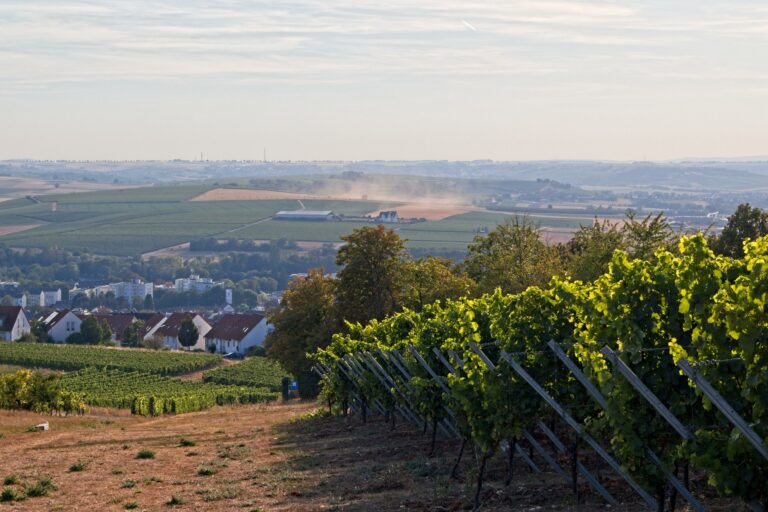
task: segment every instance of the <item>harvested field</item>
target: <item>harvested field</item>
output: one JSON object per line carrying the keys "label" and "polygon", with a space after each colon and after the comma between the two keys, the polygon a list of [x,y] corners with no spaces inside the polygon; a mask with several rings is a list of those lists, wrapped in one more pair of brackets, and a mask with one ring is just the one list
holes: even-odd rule
{"label": "harvested field", "polygon": [[190,199],[190,201],[237,201],[287,199],[315,199],[319,197],[307,194],[283,192],[261,189],[243,189],[215,188]]}
{"label": "harvested field", "polygon": [[26,231],[40,226],[40,224],[25,224],[23,225],[12,225],[0,226],[0,236]]}
{"label": "harvested field", "polygon": [[[441,220],[456,215],[472,211],[477,209],[470,206],[450,203],[428,202],[410,202],[394,208],[398,212],[398,216],[403,219],[418,218],[423,218],[427,220]],[[377,216],[380,211],[372,212],[372,216]]]}

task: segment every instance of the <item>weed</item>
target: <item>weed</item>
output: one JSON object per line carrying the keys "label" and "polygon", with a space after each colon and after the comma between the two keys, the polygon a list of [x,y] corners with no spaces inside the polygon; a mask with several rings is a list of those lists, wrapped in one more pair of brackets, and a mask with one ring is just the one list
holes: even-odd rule
{"label": "weed", "polygon": [[18,483],[18,478],[16,475],[12,474],[7,476],[6,476],[3,481],[4,486],[5,485],[13,485]]}
{"label": "weed", "polygon": [[123,505],[123,508],[127,510],[140,508],[139,507],[139,505],[137,502],[133,501],[134,502],[128,502]]}
{"label": "weed", "polygon": [[235,487],[226,487],[226,488],[217,490],[217,491],[208,493],[203,496],[203,501],[215,501],[227,499],[234,499],[242,495],[243,491],[241,488]]}
{"label": "weed", "polygon": [[116,475],[120,475],[124,473],[124,472],[122,469],[118,468],[114,468],[111,470],[111,474]]}
{"label": "weed", "polygon": [[123,444],[122,447],[123,450],[126,450],[130,448],[130,445],[126,444]]}
{"label": "weed", "polygon": [[154,476],[150,477],[144,478],[142,482],[146,485],[150,485],[154,483],[162,483],[162,480]]}
{"label": "weed", "polygon": [[35,497],[46,496],[50,490],[55,490],[56,487],[51,479],[46,477],[31,485],[25,486],[25,493],[27,497]]}
{"label": "weed", "polygon": [[216,470],[214,468],[203,466],[205,467],[200,467],[197,472],[198,476],[211,476],[216,474]]}
{"label": "weed", "polygon": [[131,479],[127,479],[127,480],[122,481],[121,488],[131,488],[136,487],[137,483],[136,481]]}
{"label": "weed", "polygon": [[145,449],[138,451],[136,458],[139,459],[153,459],[155,458],[155,454],[156,453],[151,450]]}
{"label": "weed", "polygon": [[191,451],[186,453],[186,456],[190,457],[192,456],[196,456],[200,455],[200,453],[195,451]]}
{"label": "weed", "polygon": [[80,460],[78,460],[78,461],[69,466],[69,472],[78,472],[83,471],[87,468],[88,464],[87,462]]}
{"label": "weed", "polygon": [[172,506],[181,505],[185,503],[185,501],[180,497],[176,495],[172,495],[172,497],[166,503],[167,506]]}
{"label": "weed", "polygon": [[5,488],[0,495],[0,501],[5,502],[19,501],[23,500],[26,496],[22,493],[12,488]]}
{"label": "weed", "polygon": [[179,446],[184,447],[191,447],[196,445],[196,442],[192,440],[184,438],[181,438],[179,442]]}
{"label": "weed", "polygon": [[250,449],[244,445],[239,445],[236,447],[226,447],[218,453],[219,458],[234,460],[241,460],[247,457],[250,453]]}

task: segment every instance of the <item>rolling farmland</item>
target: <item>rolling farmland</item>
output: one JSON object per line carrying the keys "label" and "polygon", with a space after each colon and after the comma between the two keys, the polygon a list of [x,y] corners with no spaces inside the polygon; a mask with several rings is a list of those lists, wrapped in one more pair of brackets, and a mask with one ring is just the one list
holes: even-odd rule
{"label": "rolling farmland", "polygon": [[[349,221],[280,221],[271,219],[277,211],[302,209],[315,210],[329,210],[348,217],[358,217],[385,209],[407,208],[408,204],[389,201],[335,199],[331,198],[293,199],[268,191],[252,189],[231,189],[238,194],[221,195],[223,189],[200,184],[192,185],[162,186],[31,197],[0,203],[0,243],[19,248],[43,248],[56,246],[64,250],[119,256],[136,256],[202,238],[270,240],[283,239],[298,241],[334,243],[354,229],[370,223]],[[511,216],[507,213],[483,211],[469,211],[441,219],[394,226],[412,249],[463,249],[478,234],[487,232]],[[593,222],[589,215],[531,214],[531,219],[546,230],[566,238],[580,225]],[[436,209],[445,210],[445,204],[434,204]],[[239,199],[252,196],[267,199]],[[428,208],[428,203],[420,203],[422,208]]]}

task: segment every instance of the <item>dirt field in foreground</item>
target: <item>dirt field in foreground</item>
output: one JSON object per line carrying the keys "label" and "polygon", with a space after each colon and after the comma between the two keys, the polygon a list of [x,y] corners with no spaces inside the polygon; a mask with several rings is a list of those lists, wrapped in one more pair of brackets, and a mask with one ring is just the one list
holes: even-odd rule
{"label": "dirt field in foreground", "polygon": [[[341,418],[309,413],[317,409],[314,403],[294,403],[285,405],[222,407],[199,413],[151,419],[134,417],[123,411],[103,410],[81,417],[53,418],[22,412],[0,412],[0,477],[17,476],[19,483],[3,487],[17,489],[49,476],[56,487],[46,496],[0,504],[0,510],[37,511],[116,511],[130,509],[150,511],[320,511],[444,511],[471,510],[476,466],[471,449],[467,449],[457,480],[449,475],[458,447],[454,441],[438,443],[435,457],[429,457],[429,438],[405,423],[393,429],[379,418],[362,425],[358,418]],[[594,461],[581,459],[599,475],[603,483],[623,505],[611,509],[581,481],[578,504],[568,484],[549,471],[539,474],[530,471],[516,456],[513,482],[506,488],[503,483],[507,474],[506,457],[498,456],[489,464],[481,511],[600,510],[637,511],[646,509],[624,483],[603,468],[594,468]],[[732,501],[723,502],[707,498],[708,510],[746,510]],[[39,433],[26,432],[26,426],[48,419],[53,430]],[[139,450],[152,450],[155,458],[137,459]],[[71,466],[79,460],[86,464],[82,471],[71,471]],[[194,446],[180,446],[181,438],[194,442]],[[678,499],[678,511],[688,509]],[[536,463],[545,468],[544,462],[535,456]],[[703,478],[695,485],[701,493]],[[567,467],[567,456],[559,462]],[[169,504],[174,495],[178,504]]]}

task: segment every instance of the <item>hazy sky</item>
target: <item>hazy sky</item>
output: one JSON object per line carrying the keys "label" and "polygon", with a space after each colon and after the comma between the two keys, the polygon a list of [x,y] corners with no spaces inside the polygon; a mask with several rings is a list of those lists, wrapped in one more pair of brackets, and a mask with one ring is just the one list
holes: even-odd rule
{"label": "hazy sky", "polygon": [[501,0],[494,2],[443,0],[132,1],[0,0],[0,158],[170,159],[177,158],[243,159],[260,158],[265,145],[270,159],[557,159],[578,158],[633,159],[768,154],[768,1],[710,0],[599,1]]}

